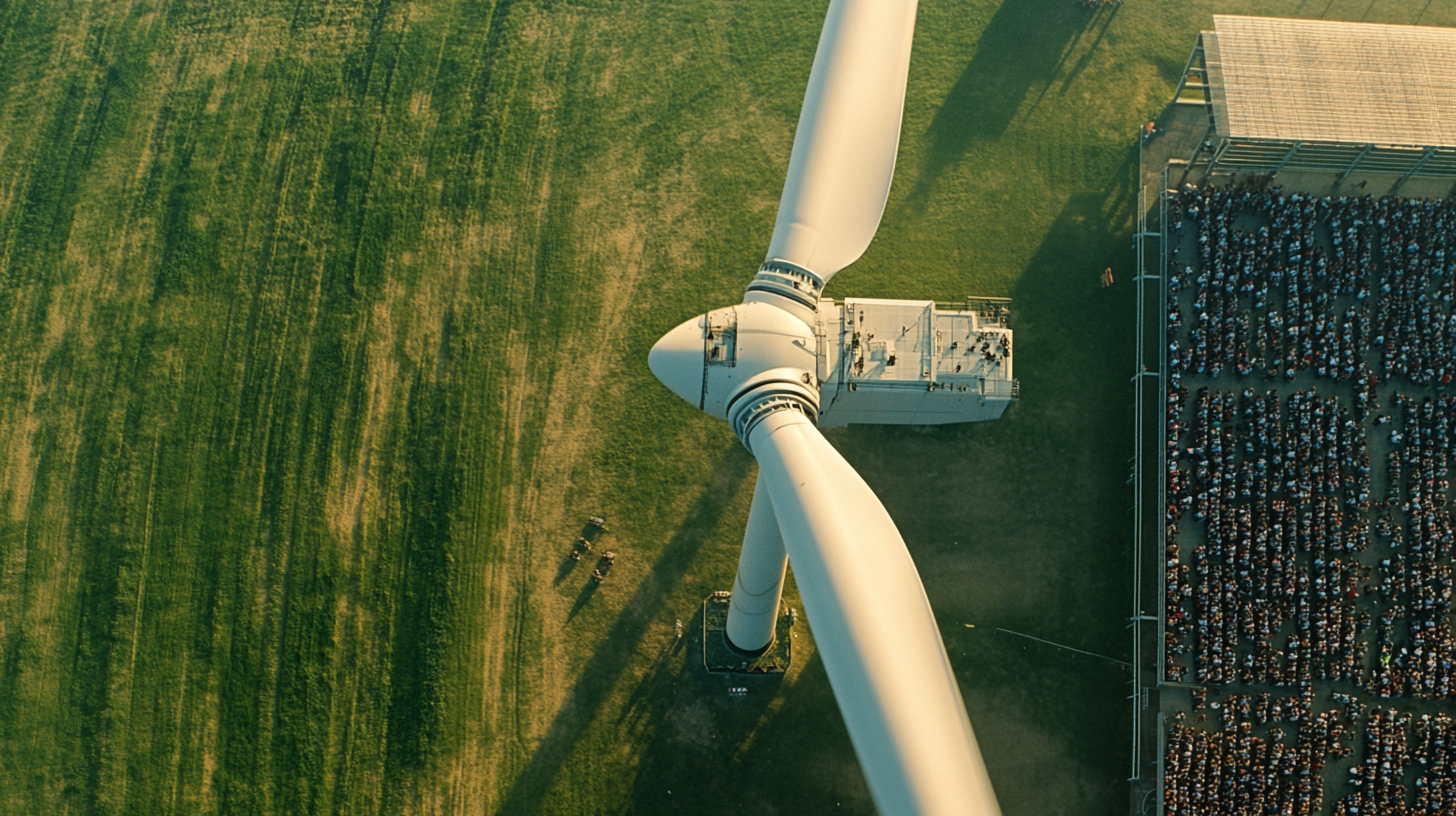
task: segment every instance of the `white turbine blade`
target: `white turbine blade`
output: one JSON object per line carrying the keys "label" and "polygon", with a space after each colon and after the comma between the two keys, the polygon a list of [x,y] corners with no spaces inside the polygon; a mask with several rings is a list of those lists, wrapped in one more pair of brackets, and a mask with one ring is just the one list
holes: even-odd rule
{"label": "white turbine blade", "polygon": [[765,415],[747,437],[770,496],[815,640],[874,800],[882,816],[999,816],[999,807],[919,576],[897,528],[874,493],[804,415],[791,409]]}
{"label": "white turbine blade", "polygon": [[761,472],[756,483],[739,562],[726,629],[728,639],[735,647],[750,652],[762,650],[769,646],[774,638],[787,562],[787,556],[766,484]]}
{"label": "white turbine blade", "polygon": [[881,220],[893,173],[899,138],[917,4],[916,0],[832,0],[815,57],[796,134],[774,232],[766,260],[785,260],[809,270],[825,282],[865,252]]}

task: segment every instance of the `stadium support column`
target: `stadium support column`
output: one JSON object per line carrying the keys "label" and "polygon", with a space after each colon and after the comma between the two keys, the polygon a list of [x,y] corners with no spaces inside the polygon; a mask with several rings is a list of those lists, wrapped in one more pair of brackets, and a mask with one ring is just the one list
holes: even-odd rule
{"label": "stadium support column", "polygon": [[761,474],[756,483],[732,596],[726,631],[729,642],[737,649],[750,653],[762,653],[773,641],[787,563],[787,557],[775,512]]}
{"label": "stadium support column", "polygon": [[1359,155],[1354,159],[1337,179],[1333,186],[1336,189],[1357,169],[1361,161],[1371,153],[1375,146],[1372,144],[1367,144],[1362,149]]}
{"label": "stadium support column", "polygon": [[1393,185],[1392,192],[1396,191],[1413,176],[1421,170],[1431,158],[1437,154],[1439,148],[1431,147],[1426,149],[1421,159]]}

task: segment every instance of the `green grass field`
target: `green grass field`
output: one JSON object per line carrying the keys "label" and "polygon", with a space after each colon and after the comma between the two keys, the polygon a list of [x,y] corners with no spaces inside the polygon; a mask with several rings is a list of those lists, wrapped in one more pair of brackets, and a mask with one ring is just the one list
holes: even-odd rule
{"label": "green grass field", "polygon": [[[646,349],[672,324],[739,298],[766,248],[825,2],[345,2],[0,2],[0,814],[867,814],[873,809],[808,632],[788,676],[745,680],[703,674],[690,636],[702,597],[730,586],[756,466],[727,429],[668,394],[646,371]],[[1195,35],[1215,11],[1456,25],[1453,0],[1137,0],[1092,14],[1069,0],[926,0],[921,7],[896,181],[878,240],[828,291],[834,297],[1012,296],[1022,400],[998,423],[948,428],[849,428],[830,437],[886,502],[920,567],[1007,816],[1117,814],[1125,811],[1132,711],[1120,666],[995,633],[998,626],[1126,660],[1131,602],[1132,293],[1129,287],[1137,127],[1167,103]],[[588,514],[609,515],[618,567],[599,590],[565,554]],[[1102,291],[1096,279],[1110,265],[1124,282]]]}

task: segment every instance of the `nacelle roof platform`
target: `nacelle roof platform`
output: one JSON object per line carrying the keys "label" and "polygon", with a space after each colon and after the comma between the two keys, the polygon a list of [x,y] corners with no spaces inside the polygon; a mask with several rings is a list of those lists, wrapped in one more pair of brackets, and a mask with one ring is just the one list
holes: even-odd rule
{"label": "nacelle roof platform", "polygon": [[820,425],[875,424],[944,424],[997,419],[1019,395],[1019,386],[1013,375],[1012,330],[1005,325],[1006,300],[969,300],[964,308],[942,307],[931,301],[847,298],[842,303],[820,300],[815,333],[819,343]]}

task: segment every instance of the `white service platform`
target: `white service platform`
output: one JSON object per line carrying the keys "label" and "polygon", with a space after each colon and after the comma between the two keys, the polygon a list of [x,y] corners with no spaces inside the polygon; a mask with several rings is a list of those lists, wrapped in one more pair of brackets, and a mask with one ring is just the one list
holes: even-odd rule
{"label": "white service platform", "polygon": [[943,309],[931,301],[868,299],[848,299],[841,302],[819,300],[815,333],[818,346],[821,427],[857,424],[943,424],[990,420],[999,418],[1020,393],[1012,369],[1012,331],[1004,325],[1004,306],[986,304],[983,308]]}

